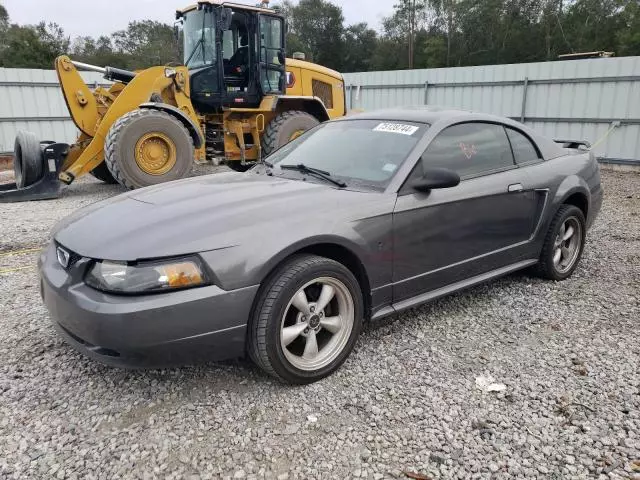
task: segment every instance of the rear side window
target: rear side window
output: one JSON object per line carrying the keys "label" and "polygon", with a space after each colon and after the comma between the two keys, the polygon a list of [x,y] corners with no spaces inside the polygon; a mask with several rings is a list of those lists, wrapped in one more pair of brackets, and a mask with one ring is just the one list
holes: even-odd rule
{"label": "rear side window", "polygon": [[507,133],[513,152],[516,164],[524,164],[534,162],[540,160],[541,158],[533,143],[523,134],[511,128],[506,128]]}
{"label": "rear side window", "polygon": [[425,168],[439,167],[454,170],[462,177],[469,177],[506,169],[514,166],[513,158],[510,145],[504,128],[500,125],[485,123],[464,123],[449,127],[442,131],[430,144],[422,156],[422,161]]}

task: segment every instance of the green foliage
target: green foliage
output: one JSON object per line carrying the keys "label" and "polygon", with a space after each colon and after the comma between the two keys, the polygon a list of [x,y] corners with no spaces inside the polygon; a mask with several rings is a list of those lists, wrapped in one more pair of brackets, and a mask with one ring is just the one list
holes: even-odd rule
{"label": "green foliage", "polygon": [[2,34],[2,47],[0,51],[0,67],[29,68],[52,68],[56,57],[68,51],[69,39],[58,25],[53,23],[47,24],[43,22],[35,26],[19,26],[14,24],[7,27]]}
{"label": "green foliage", "polygon": [[126,54],[129,59],[128,68],[144,68],[156,65],[163,65],[181,61],[180,49],[174,35],[173,28],[168,25],[156,21],[146,20],[130,22],[126,30],[116,32],[112,35],[116,51]]}
{"label": "green foliage", "polygon": [[54,59],[61,54],[69,54],[76,60],[101,66],[111,66],[128,69],[138,69],[156,65],[181,62],[181,52],[172,27],[162,23],[149,20],[129,23],[127,29],[116,32],[110,36],[101,36],[96,39],[89,37],[78,37],[72,42],[65,36],[61,27],[56,24],[47,24],[43,22],[34,26],[22,26],[15,24],[9,24],[9,18],[5,8],[0,5],[0,67],[53,69]]}
{"label": "green foliage", "polygon": [[292,36],[299,41],[299,45],[307,56],[308,60],[324,65],[330,68],[338,69],[342,67],[344,48],[344,19],[341,8],[325,0],[302,0],[295,6],[289,6],[289,31]]}
{"label": "green foliage", "polygon": [[[415,68],[497,64],[553,60],[560,54],[603,50],[612,51],[617,55],[640,55],[640,0],[397,0],[389,16],[383,19],[381,32],[377,32],[364,23],[345,25],[342,9],[330,0],[282,0],[277,7],[288,23],[287,52],[289,56],[298,51],[305,53],[308,60],[345,72]],[[150,20],[131,22],[126,29],[108,36],[75,38],[72,44],[58,25],[42,23],[30,26],[11,24],[7,10],[0,4],[0,66],[15,67],[51,68],[55,56],[68,52],[76,59],[87,63],[134,69],[180,61],[181,53],[171,26]]]}
{"label": "green foliage", "polygon": [[9,17],[8,13],[6,9],[3,5],[0,4],[0,32],[5,31],[8,27]]}

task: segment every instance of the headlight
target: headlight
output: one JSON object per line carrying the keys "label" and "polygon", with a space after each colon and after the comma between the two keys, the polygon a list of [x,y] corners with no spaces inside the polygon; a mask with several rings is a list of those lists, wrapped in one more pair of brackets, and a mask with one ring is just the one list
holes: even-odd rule
{"label": "headlight", "polygon": [[118,293],[145,293],[167,291],[207,285],[206,276],[200,262],[197,258],[189,258],[163,263],[141,263],[132,265],[122,262],[100,261],[95,262],[86,275],[85,282],[90,286],[99,290]]}

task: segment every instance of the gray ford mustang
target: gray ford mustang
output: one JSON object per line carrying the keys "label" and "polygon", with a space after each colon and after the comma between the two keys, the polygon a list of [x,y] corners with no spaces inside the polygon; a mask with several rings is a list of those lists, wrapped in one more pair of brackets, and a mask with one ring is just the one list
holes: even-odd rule
{"label": "gray ford mustang", "polygon": [[520,123],[490,115],[440,109],[398,109],[357,115],[322,124],[286,145],[247,173],[225,173],[193,178],[133,191],[82,209],[60,223],[39,262],[42,295],[57,330],[75,348],[99,361],[118,366],[153,366],[189,362],[199,359],[217,360],[246,355],[269,374],[289,383],[309,383],[334,372],[352,351],[364,321],[389,315],[463,288],[525,268],[553,281],[570,277],[582,255],[586,232],[600,209],[602,198],[599,169],[592,152],[566,148],[541,136]]}

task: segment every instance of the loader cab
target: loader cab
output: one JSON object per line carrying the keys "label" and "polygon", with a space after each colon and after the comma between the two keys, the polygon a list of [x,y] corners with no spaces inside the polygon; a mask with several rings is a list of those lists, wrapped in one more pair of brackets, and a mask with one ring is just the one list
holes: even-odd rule
{"label": "loader cab", "polygon": [[198,112],[205,114],[218,113],[225,107],[254,108],[258,106],[263,96],[273,94],[284,94],[286,88],[285,73],[285,36],[284,19],[273,11],[234,4],[230,7],[224,4],[200,2],[195,8],[177,13],[178,22],[182,30],[184,41],[184,64],[189,68],[190,76],[191,101]]}

